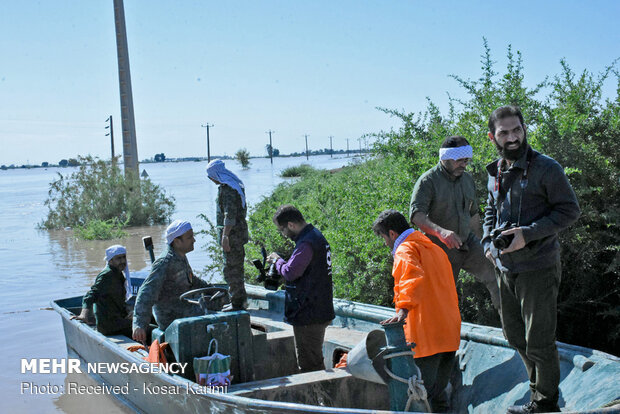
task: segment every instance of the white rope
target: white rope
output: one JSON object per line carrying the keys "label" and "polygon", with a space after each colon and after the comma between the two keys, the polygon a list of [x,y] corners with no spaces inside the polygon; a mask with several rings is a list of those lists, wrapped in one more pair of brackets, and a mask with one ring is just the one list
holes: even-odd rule
{"label": "white rope", "polygon": [[[431,412],[430,406],[427,400],[427,392],[424,386],[424,382],[421,378],[421,374],[419,368],[414,364],[417,371],[417,375],[414,375],[408,379],[403,378],[398,376],[392,372],[385,365],[384,368],[387,374],[393,379],[408,385],[408,391],[407,389],[408,398],[405,409],[405,411],[408,411],[413,401],[422,401],[425,405],[427,412]],[[383,359],[388,359],[400,356],[414,355],[413,351],[404,351],[401,352],[385,355]]]}

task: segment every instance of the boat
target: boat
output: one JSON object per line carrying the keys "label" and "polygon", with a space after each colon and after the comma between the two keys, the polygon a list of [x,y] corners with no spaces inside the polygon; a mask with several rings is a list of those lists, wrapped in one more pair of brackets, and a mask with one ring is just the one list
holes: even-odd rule
{"label": "boat", "polygon": [[[110,372],[106,370],[90,373],[103,387],[118,387],[113,395],[136,412],[237,413],[392,413],[387,385],[352,374],[353,369],[334,368],[343,354],[359,348],[371,332],[381,329],[380,321],[393,316],[393,309],[338,299],[334,300],[336,317],[326,331],[323,352],[326,370],[296,374],[296,361],[292,328],[283,322],[284,293],[246,284],[249,305],[247,311],[231,312],[214,312],[201,316],[177,319],[163,333],[156,328],[152,337],[168,342],[177,362],[188,363],[185,373],[157,372]],[[451,405],[454,413],[504,413],[508,406],[529,402],[529,383],[520,356],[508,345],[499,328],[463,323],[457,361],[451,381]],[[563,412],[596,413],[620,412],[620,359],[604,352],[557,342],[561,365],[560,404]],[[69,358],[77,358],[85,368],[88,363],[143,365],[146,351],[131,352],[127,349],[138,344],[125,336],[104,336],[86,323],[69,319],[81,310],[82,296],[52,301],[52,306],[61,315]],[[211,338],[218,338],[219,352],[231,355],[231,371],[234,381],[224,391],[209,389],[197,383],[191,369],[193,358],[206,355]]]}

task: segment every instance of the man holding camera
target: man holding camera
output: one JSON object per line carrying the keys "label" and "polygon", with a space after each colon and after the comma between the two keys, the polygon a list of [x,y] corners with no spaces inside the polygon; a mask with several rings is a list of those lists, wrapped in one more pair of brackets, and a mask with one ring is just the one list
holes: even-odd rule
{"label": "man holding camera", "polygon": [[531,400],[527,405],[509,407],[507,413],[535,413],[560,411],[558,405],[560,373],[559,361],[555,339],[557,308],[557,298],[561,275],[560,252],[558,233],[579,219],[580,211],[575,194],[561,166],[554,160],[533,150],[527,143],[527,132],[520,109],[514,106],[504,106],[494,110],[489,119],[489,138],[496,145],[500,158],[488,165],[488,202],[485,209],[483,245],[487,258],[494,263],[499,278],[501,307],[500,312],[504,334],[509,343],[517,349],[525,365],[530,382]]}
{"label": "man holding camera", "polygon": [[323,342],[326,328],[335,317],[333,305],[331,253],[329,244],[319,230],[307,223],[299,210],[291,205],[283,205],[278,208],[272,220],[282,235],[295,241],[296,246],[289,260],[285,261],[276,253],[271,253],[266,259],[271,263],[275,263],[277,271],[285,280],[285,309],[284,321],[293,326],[294,336],[298,363],[301,373],[325,369],[322,350]]}
{"label": "man holding camera", "polygon": [[439,163],[419,177],[415,184],[410,203],[410,223],[417,225],[431,240],[445,251],[451,264],[455,283],[461,269],[468,271],[479,281],[483,283],[489,292],[495,309],[499,309],[499,296],[497,282],[493,267],[486,259],[480,243],[481,238],[479,207],[473,178],[465,170],[473,155],[473,151],[467,140],[461,136],[450,136],[443,141],[439,153]]}

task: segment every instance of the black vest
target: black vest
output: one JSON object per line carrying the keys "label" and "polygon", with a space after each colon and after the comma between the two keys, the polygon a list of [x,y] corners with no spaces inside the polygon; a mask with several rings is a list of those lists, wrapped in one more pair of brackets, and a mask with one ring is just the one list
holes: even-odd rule
{"label": "black vest", "polygon": [[305,242],[311,245],[313,254],[312,259],[302,276],[293,281],[286,281],[285,288],[285,312],[284,321],[292,325],[305,325],[323,323],[335,318],[333,303],[331,257],[330,245],[318,229],[308,223],[296,238],[296,247]]}

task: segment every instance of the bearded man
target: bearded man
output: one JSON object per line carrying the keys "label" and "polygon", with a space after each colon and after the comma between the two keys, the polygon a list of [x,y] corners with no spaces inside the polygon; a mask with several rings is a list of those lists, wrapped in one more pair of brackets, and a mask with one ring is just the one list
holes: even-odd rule
{"label": "bearded man", "polygon": [[467,140],[461,136],[450,136],[444,140],[439,151],[440,155],[438,164],[421,175],[415,184],[411,199],[409,220],[425,233],[428,238],[444,250],[450,262],[455,283],[462,268],[470,273],[479,281],[483,283],[489,292],[494,308],[499,309],[499,297],[497,281],[493,267],[486,259],[480,242],[481,232],[479,208],[473,177],[465,171],[473,155],[473,151]]}
{"label": "bearded man", "polygon": [[126,302],[126,284],[130,277],[126,257],[126,248],[121,245],[114,245],[106,248],[104,261],[108,264],[97,276],[91,288],[83,297],[83,306],[80,315],[70,317],[88,324],[93,307],[95,316],[97,330],[104,335],[113,335],[120,334],[131,337],[132,333],[132,323]]}
{"label": "bearded man", "polygon": [[500,300],[500,313],[504,334],[509,343],[518,351],[524,363],[530,381],[531,401],[523,406],[508,407],[508,413],[535,413],[560,411],[558,405],[560,373],[559,359],[555,341],[557,309],[557,298],[561,275],[559,232],[579,219],[580,211],[575,194],[561,166],[554,160],[535,151],[528,145],[526,128],[521,110],[514,106],[504,106],[494,110],[489,119],[489,139],[496,145],[500,158],[487,166],[488,176],[488,201],[485,211],[482,242],[487,258],[493,262],[499,280]]}

